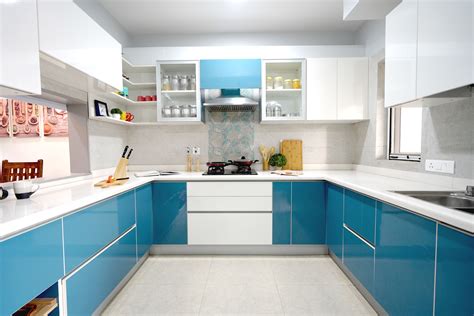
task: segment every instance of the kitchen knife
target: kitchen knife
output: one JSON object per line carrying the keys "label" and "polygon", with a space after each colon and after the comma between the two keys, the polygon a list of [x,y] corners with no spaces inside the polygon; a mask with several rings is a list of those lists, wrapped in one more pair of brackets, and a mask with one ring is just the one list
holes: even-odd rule
{"label": "kitchen knife", "polygon": [[122,157],[123,158],[125,158],[127,152],[129,147],[130,146],[126,145],[123,152]]}
{"label": "kitchen knife", "polygon": [[131,148],[126,158],[127,159],[129,159],[133,150],[133,148]]}

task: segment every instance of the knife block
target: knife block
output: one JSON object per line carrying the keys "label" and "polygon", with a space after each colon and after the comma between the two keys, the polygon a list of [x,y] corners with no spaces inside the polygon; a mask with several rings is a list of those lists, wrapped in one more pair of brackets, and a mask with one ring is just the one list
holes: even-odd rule
{"label": "knife block", "polygon": [[128,159],[124,158],[121,158],[115,170],[113,177],[115,179],[126,178],[128,177],[127,173]]}

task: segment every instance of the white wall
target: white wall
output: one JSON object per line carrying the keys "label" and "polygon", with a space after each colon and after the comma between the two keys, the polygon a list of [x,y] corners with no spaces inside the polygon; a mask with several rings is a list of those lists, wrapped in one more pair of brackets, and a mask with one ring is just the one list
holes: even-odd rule
{"label": "white wall", "polygon": [[[127,141],[127,127],[96,121],[89,121],[88,125],[89,135],[89,146],[90,164],[91,170],[96,170],[101,169],[112,168],[116,166],[126,145]],[[145,150],[140,152],[135,152],[135,154],[146,154]]]}
{"label": "white wall", "polygon": [[31,138],[0,138],[0,161],[6,159],[12,162],[19,161],[36,161],[39,159],[43,159],[43,178],[56,178],[70,175],[69,142],[67,137],[57,137],[45,138],[33,137]]}

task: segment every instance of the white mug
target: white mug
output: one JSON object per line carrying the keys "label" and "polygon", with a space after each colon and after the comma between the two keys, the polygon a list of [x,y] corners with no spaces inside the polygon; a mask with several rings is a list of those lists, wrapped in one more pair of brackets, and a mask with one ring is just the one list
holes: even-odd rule
{"label": "white mug", "polygon": [[15,195],[18,199],[26,199],[28,198],[39,189],[39,185],[38,184],[34,184],[30,181],[28,180],[21,180],[23,181],[18,181],[13,183],[13,187]]}

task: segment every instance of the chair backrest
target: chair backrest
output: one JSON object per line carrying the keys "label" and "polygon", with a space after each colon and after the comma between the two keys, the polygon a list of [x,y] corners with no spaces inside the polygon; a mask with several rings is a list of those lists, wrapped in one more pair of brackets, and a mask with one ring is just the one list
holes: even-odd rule
{"label": "chair backrest", "polygon": [[37,178],[41,178],[43,175],[43,160],[41,159],[36,162],[8,162],[8,160],[2,160],[2,167],[1,182],[11,182],[21,180]]}

